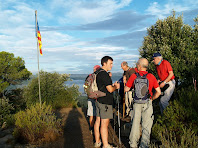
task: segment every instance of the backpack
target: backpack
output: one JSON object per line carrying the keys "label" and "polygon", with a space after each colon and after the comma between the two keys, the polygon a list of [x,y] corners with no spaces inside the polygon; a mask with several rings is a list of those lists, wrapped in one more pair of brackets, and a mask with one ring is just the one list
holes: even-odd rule
{"label": "backpack", "polygon": [[148,91],[149,86],[149,82],[147,78],[146,77],[148,73],[142,76],[141,77],[139,73],[136,73],[137,78],[134,81],[134,91],[135,89],[134,96],[134,103],[143,104],[147,102],[148,102],[149,98],[149,89]]}
{"label": "backpack", "polygon": [[84,85],[83,85],[85,93],[87,94],[88,98],[95,99],[99,98],[100,97],[106,96],[106,93],[103,92],[98,89],[96,81],[97,74],[105,70],[100,70],[98,71],[97,71],[89,75],[85,81]]}

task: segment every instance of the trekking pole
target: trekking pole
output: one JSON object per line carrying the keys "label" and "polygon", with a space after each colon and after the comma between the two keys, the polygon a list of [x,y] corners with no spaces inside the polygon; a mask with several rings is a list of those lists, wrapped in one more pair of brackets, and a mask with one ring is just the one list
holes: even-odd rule
{"label": "trekking pole", "polygon": [[116,92],[118,95],[117,96],[118,110],[118,123],[119,133],[118,137],[119,135],[119,144],[121,145],[120,131],[120,121],[119,108],[119,98],[118,89]]}
{"label": "trekking pole", "polygon": [[[113,116],[114,123],[113,121],[114,127],[114,131],[115,133],[115,123],[116,125],[115,120],[115,115],[116,117],[115,111],[113,115],[114,117]],[[114,134],[113,135],[113,143],[114,141]]]}

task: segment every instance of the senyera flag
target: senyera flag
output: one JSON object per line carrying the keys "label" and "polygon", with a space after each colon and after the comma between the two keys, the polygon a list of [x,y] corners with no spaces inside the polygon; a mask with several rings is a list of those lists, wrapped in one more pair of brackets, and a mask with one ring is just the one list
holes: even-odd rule
{"label": "senyera flag", "polygon": [[38,38],[38,42],[39,46],[40,55],[44,55],[42,53],[42,47],[41,36],[39,28],[38,21],[37,22],[37,30],[36,37]]}

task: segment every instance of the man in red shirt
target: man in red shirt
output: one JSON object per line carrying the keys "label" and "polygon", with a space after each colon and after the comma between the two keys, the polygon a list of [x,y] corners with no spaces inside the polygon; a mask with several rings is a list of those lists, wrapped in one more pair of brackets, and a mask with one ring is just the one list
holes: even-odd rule
{"label": "man in red shirt", "polygon": [[161,95],[159,106],[160,104],[160,109],[162,114],[164,110],[169,104],[169,101],[174,91],[175,87],[175,82],[174,78],[175,78],[173,71],[173,70],[170,63],[166,60],[165,61],[159,52],[153,54],[153,61],[156,66],[157,73],[159,78],[158,83],[160,84],[160,88],[163,88],[166,84],[170,86],[164,91],[164,95],[162,97]]}
{"label": "man in red shirt", "polygon": [[[148,85],[146,90],[146,94],[148,94],[143,97],[145,98],[144,102],[141,103],[138,101],[143,99],[136,100],[136,94],[138,97],[138,92],[139,87],[135,88],[135,94],[133,108],[134,112],[133,117],[132,126],[129,138],[130,142],[129,140],[130,147],[138,147],[139,140],[140,136],[140,132],[139,127],[140,129],[140,124],[142,124],[142,136],[141,140],[140,147],[149,147],[150,139],[150,135],[154,117],[153,118],[153,113],[152,100],[157,99],[161,93],[161,91],[159,85],[155,76],[150,73],[146,71],[148,67],[148,60],[144,58],[142,58],[138,60],[137,64],[138,74],[133,73],[127,82],[127,83],[124,89],[126,93],[128,91],[135,86],[137,86],[137,75],[142,77],[146,77],[147,78],[143,80],[146,80]],[[155,94],[151,93],[153,88],[156,90]],[[143,88],[143,86],[140,91],[141,93]]]}

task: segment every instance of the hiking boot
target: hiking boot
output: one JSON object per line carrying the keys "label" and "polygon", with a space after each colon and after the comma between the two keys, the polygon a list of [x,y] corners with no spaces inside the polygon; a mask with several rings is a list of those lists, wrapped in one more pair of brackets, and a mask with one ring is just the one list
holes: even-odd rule
{"label": "hiking boot", "polygon": [[98,143],[95,142],[94,145],[94,147],[97,148],[101,147],[102,143],[101,141]]}

